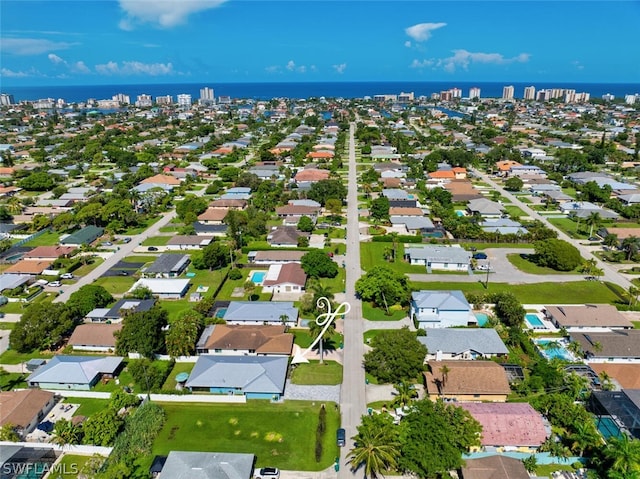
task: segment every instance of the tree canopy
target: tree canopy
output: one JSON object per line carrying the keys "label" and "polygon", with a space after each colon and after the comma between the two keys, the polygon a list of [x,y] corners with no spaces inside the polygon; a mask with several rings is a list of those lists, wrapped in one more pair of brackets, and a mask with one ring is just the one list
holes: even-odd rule
{"label": "tree canopy", "polygon": [[170,328],[165,337],[167,353],[173,357],[192,355],[195,351],[195,345],[202,330],[203,322],[203,315],[193,309],[189,309],[181,312],[178,318],[170,322]]}
{"label": "tree canopy", "polygon": [[301,266],[308,276],[317,278],[321,277],[332,278],[338,274],[338,266],[323,250],[314,249],[302,255],[301,262]]}
{"label": "tree canopy", "polygon": [[401,329],[384,331],[373,338],[371,345],[373,349],[364,355],[364,365],[366,372],[374,376],[379,381],[387,383],[396,382],[410,382],[415,381],[424,368],[424,362],[428,348],[418,341],[415,333],[405,327]]}
{"label": "tree canopy", "polygon": [[410,291],[408,280],[406,276],[391,269],[385,266],[375,266],[356,281],[355,289],[362,300],[372,302],[377,306],[388,306],[396,304],[405,304],[408,302]]}
{"label": "tree canopy", "polygon": [[84,317],[91,311],[96,308],[103,308],[113,301],[113,297],[104,287],[96,285],[89,284],[83,286],[77,291],[71,294],[69,299],[66,304],[78,317]]}
{"label": "tree canopy", "polygon": [[323,180],[313,183],[307,195],[308,198],[316,201],[325,206],[327,199],[333,199],[344,200],[347,195],[347,190],[342,180],[334,179],[326,179],[328,180]]}
{"label": "tree canopy", "polygon": [[10,335],[10,347],[19,352],[30,352],[37,349],[50,349],[61,344],[62,340],[72,332],[75,325],[74,314],[66,304],[42,302],[33,304],[27,308],[20,320],[15,326]]}
{"label": "tree canopy", "polygon": [[574,269],[582,263],[582,258],[579,251],[576,247],[565,241],[552,238],[535,242],[534,247],[535,255],[534,260],[538,265],[548,267],[560,271],[570,271]]}
{"label": "tree canopy", "polygon": [[136,352],[145,357],[153,358],[154,354],[163,352],[165,345],[163,328],[167,325],[167,311],[156,305],[154,308],[144,312],[137,312],[126,315],[123,320],[123,328],[117,333],[116,352],[120,355],[126,355],[131,352]]}

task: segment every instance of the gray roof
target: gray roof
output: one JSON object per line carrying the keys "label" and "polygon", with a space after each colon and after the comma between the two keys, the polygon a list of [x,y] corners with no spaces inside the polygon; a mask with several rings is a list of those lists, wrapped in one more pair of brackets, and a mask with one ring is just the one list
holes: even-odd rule
{"label": "gray roof", "polygon": [[480,199],[469,200],[467,208],[472,212],[477,212],[482,215],[500,215],[504,211],[504,207],[500,204],[485,198],[478,198]]}
{"label": "gray roof", "polygon": [[139,299],[124,298],[117,301],[107,312],[104,317],[109,318],[118,319],[122,316],[121,309],[130,310],[133,312],[144,312],[150,310],[155,304],[156,300],[154,299],[139,300]]}
{"label": "gray roof", "polygon": [[199,356],[185,387],[207,388],[216,387],[241,389],[244,393],[264,393],[281,394],[284,390],[289,358],[284,356],[213,356],[206,355]]}
{"label": "gray roof", "polygon": [[179,254],[163,253],[143,272],[146,274],[180,272],[190,260],[189,256],[184,254]]}
{"label": "gray roof", "polygon": [[161,473],[162,477],[174,479],[250,479],[253,468],[254,454],[206,452],[194,452],[170,451]]}
{"label": "gray roof", "polygon": [[459,264],[469,263],[471,258],[471,253],[460,247],[458,247],[435,245],[413,246],[409,247],[405,244],[405,256],[408,256],[412,259],[423,259],[430,262],[441,262]]}
{"label": "gray roof", "polygon": [[62,244],[87,244],[91,243],[103,234],[104,230],[103,228],[98,227],[91,225],[89,225],[74,233],[68,236],[64,239],[59,242]]}
{"label": "gray roof", "polygon": [[502,218],[498,219],[491,219],[483,221],[480,225],[482,227],[488,227],[486,228],[493,227],[521,227],[522,225],[518,222],[508,218]]}
{"label": "gray roof", "polygon": [[383,196],[388,198],[389,199],[409,199],[409,195],[405,190],[392,188],[390,189],[384,189],[382,190],[382,194]]}
{"label": "gray roof", "polygon": [[31,275],[15,274],[0,274],[0,291],[7,289],[13,289],[23,285],[31,279]]}
{"label": "gray roof", "polygon": [[412,292],[412,300],[418,308],[434,308],[440,311],[471,311],[471,307],[462,292],[458,290],[450,291],[428,290],[420,290],[422,291]]}
{"label": "gray roof", "polygon": [[469,350],[475,351],[482,354],[508,354],[508,350],[494,329],[484,329],[480,328],[466,329],[460,329],[456,328],[448,329],[442,329],[436,328],[427,330],[427,336],[419,336],[418,340],[427,347],[428,351],[433,354],[437,351],[441,351],[444,353],[450,353],[459,354]]}
{"label": "gray roof", "polygon": [[104,373],[113,374],[119,367],[123,359],[122,357],[111,357],[71,356],[59,355],[53,357],[48,363],[40,367],[27,378],[27,383],[47,383],[70,384],[90,384],[98,374]]}
{"label": "gray roof", "polygon": [[393,224],[404,224],[408,230],[427,229],[433,229],[434,225],[430,219],[426,217],[413,217],[395,216],[391,216],[389,221]]}
{"label": "gray roof", "polygon": [[232,301],[229,305],[223,319],[226,321],[264,321],[281,322],[280,316],[285,315],[289,318],[289,321],[296,321],[298,317],[298,309],[293,306],[294,302],[279,302],[257,301]]}

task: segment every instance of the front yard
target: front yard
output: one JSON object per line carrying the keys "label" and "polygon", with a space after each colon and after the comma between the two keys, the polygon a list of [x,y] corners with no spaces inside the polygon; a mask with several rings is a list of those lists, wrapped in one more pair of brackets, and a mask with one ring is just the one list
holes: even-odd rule
{"label": "front yard", "polygon": [[322,365],[316,359],[307,363],[302,363],[292,367],[291,380],[292,384],[309,385],[337,385],[342,383],[343,371],[342,365],[334,361],[327,361],[326,359]]}
{"label": "front yard", "polygon": [[282,469],[318,471],[328,468],[339,452],[335,442],[335,433],[340,423],[339,412],[335,404],[326,402],[326,432],[322,442],[323,452],[320,463],[315,461],[315,440],[320,402],[289,401],[279,404],[272,404],[266,401],[253,400],[244,405],[232,404],[192,404],[188,406],[170,403],[161,404],[166,412],[166,423],[154,443],[152,455],[167,455],[170,450],[231,452],[256,454],[257,460],[256,467],[274,466]]}

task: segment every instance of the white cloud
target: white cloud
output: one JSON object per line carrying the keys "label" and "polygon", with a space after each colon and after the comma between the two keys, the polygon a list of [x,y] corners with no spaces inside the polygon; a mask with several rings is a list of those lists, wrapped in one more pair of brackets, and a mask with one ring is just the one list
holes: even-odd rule
{"label": "white cloud", "polygon": [[[405,33],[410,37],[417,42],[423,42],[428,40],[431,36],[433,31],[443,27],[447,25],[446,23],[439,22],[441,23],[423,23],[414,25],[409,27],[405,29]],[[406,42],[404,46],[407,46]]]}
{"label": "white cloud", "polygon": [[287,63],[286,68],[286,69],[290,71],[294,71],[296,67],[295,62],[292,60],[291,60]]}
{"label": "white cloud", "polygon": [[143,23],[149,23],[157,25],[164,28],[170,28],[185,23],[190,15],[196,13],[215,8],[223,4],[227,0],[119,0],[120,7],[126,14],[125,18],[121,20],[119,25],[121,29],[128,30],[132,30],[136,24]]}
{"label": "white cloud", "polygon": [[71,70],[76,73],[82,73],[87,74],[91,72],[91,70],[86,65],[83,61],[78,61],[71,66]]}
{"label": "white cloud", "polygon": [[124,61],[121,66],[116,62],[111,61],[105,64],[100,64],[95,66],[96,72],[102,75],[137,75],[158,76],[175,74],[172,63],[155,63],[147,64],[136,61]]}
{"label": "white cloud", "polygon": [[422,69],[434,66],[435,62],[432,60],[425,59],[423,60],[414,59],[412,63],[410,64],[410,68]]}
{"label": "white cloud", "polygon": [[265,69],[266,72],[271,73],[281,73],[281,67],[276,65],[271,65],[273,66],[267,66]]}
{"label": "white cloud", "polygon": [[44,39],[22,38],[2,38],[0,41],[0,51],[4,53],[23,56],[32,55],[37,55],[58,50],[66,49],[74,44],[63,42],[56,42]]}
{"label": "white cloud", "polygon": [[55,54],[52,53],[48,55],[48,58],[52,63],[57,64],[62,64],[66,65],[67,63],[66,61],[59,56]]}
{"label": "white cloud", "polygon": [[340,64],[336,64],[332,66],[335,71],[339,74],[343,74],[347,67],[347,65],[346,63],[342,63]]}
{"label": "white cloud", "polygon": [[463,49],[453,51],[454,55],[444,59],[438,60],[438,66],[442,66],[444,70],[451,73],[456,71],[458,67],[467,70],[471,64],[475,63],[480,64],[491,64],[502,65],[514,63],[524,63],[529,60],[530,55],[526,53],[522,53],[514,57],[509,58],[505,58],[502,54],[498,53],[470,52]]}
{"label": "white cloud", "polygon": [[408,40],[406,42],[405,40],[404,46],[408,48],[411,48],[412,44],[412,42]]}
{"label": "white cloud", "polygon": [[0,77],[13,78],[20,78],[32,76],[32,74],[26,72],[20,71],[15,71],[5,68],[0,68]]}

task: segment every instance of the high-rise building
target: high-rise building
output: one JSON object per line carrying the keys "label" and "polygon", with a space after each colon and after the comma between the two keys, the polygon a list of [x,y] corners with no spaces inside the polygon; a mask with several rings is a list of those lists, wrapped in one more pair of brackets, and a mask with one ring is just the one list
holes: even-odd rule
{"label": "high-rise building", "polygon": [[0,105],[11,105],[15,104],[14,96],[10,94],[6,94],[2,93],[4,94],[0,94]]}
{"label": "high-rise building", "polygon": [[200,94],[199,103],[205,105],[209,105],[215,103],[215,99],[214,90],[208,87],[203,87],[205,88],[200,89]]}
{"label": "high-rise building", "polygon": [[481,96],[481,89],[477,87],[471,87],[469,91],[469,99],[480,98]]}
{"label": "high-rise building", "polygon": [[603,95],[602,96],[602,100],[607,101],[612,101],[615,99],[615,95],[608,93]]}
{"label": "high-rise building", "polygon": [[118,94],[112,96],[112,100],[121,104],[130,104],[130,96],[122,93],[118,93]]}
{"label": "high-rise building", "polygon": [[529,86],[524,88],[524,93],[523,98],[526,100],[534,100],[536,97],[536,90],[535,86]]}
{"label": "high-rise building", "polygon": [[510,100],[514,98],[514,88],[513,84],[508,86],[504,86],[503,89],[502,99],[506,100]]}
{"label": "high-rise building", "polygon": [[462,98],[462,90],[456,87],[453,88],[449,90],[451,93],[452,98]]}
{"label": "high-rise building", "polygon": [[414,92],[401,92],[398,96],[398,101],[401,102],[410,102],[414,100]]}
{"label": "high-rise building", "polygon": [[142,95],[138,95],[135,104],[135,106],[140,107],[151,107],[153,102],[152,103],[152,99],[151,95],[145,94],[140,94]]}
{"label": "high-rise building", "polygon": [[440,94],[440,100],[443,101],[451,101],[453,97],[452,91],[450,90],[446,90],[448,91],[441,91]]}
{"label": "high-rise building", "polygon": [[157,96],[156,99],[156,103],[159,105],[170,105],[173,103],[173,99],[171,95],[165,95],[163,96]]}
{"label": "high-rise building", "polygon": [[177,97],[177,102],[179,107],[181,107],[190,108],[192,104],[192,98],[190,94],[178,94]]}
{"label": "high-rise building", "polygon": [[633,105],[634,104],[638,101],[640,101],[640,94],[628,94],[626,95],[625,96],[625,103],[629,105]]}
{"label": "high-rise building", "polygon": [[564,93],[564,103],[572,103],[576,102],[576,91],[572,89],[566,89]]}

